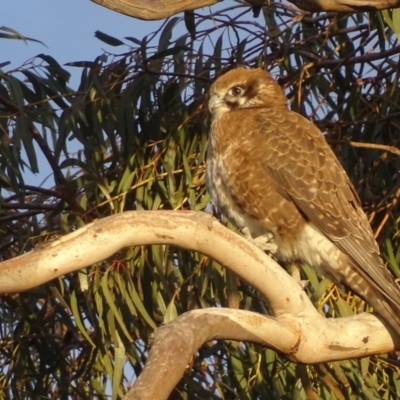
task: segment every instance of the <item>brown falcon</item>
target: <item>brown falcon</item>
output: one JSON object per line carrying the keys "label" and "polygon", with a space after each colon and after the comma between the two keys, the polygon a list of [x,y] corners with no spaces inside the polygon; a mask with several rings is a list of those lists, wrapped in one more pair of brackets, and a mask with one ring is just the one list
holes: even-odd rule
{"label": "brown falcon", "polygon": [[206,184],[212,200],[217,207],[240,228],[246,228],[254,238],[271,236],[277,247],[277,257],[284,262],[306,262],[318,272],[326,276],[334,282],[350,289],[372,306],[377,313],[400,335],[400,289],[380,258],[378,246],[366,216],[362,210],[358,196],[346,173],[318,128],[305,118],[287,108],[287,100],[282,90],[269,73],[261,69],[250,69],[238,68],[230,71],[215,81],[210,90],[209,107],[212,117],[206,168]]}

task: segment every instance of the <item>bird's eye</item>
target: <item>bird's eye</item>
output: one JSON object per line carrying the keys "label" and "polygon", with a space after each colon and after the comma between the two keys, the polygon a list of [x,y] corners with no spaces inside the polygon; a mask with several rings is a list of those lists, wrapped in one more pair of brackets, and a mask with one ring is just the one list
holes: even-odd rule
{"label": "bird's eye", "polygon": [[229,94],[236,97],[242,95],[244,91],[243,88],[239,87],[240,86],[236,86],[232,88],[231,88],[229,92]]}

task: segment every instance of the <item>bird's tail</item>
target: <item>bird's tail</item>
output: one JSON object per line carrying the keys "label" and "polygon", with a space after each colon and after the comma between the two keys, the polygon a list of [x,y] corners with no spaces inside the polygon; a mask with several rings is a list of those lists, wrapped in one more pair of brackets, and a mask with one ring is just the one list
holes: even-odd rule
{"label": "bird's tail", "polygon": [[392,275],[385,266],[381,258],[376,254],[371,265],[374,265],[373,269],[369,268],[361,268],[353,263],[353,272],[357,271],[358,278],[353,274],[352,285],[348,285],[355,293],[374,309],[374,313],[381,317],[386,322],[384,326],[390,327],[392,332],[400,339],[400,288]]}
{"label": "bird's tail", "polygon": [[400,289],[393,279],[393,284],[396,285],[399,292],[399,296],[398,302],[384,295],[378,290],[374,290],[372,294],[366,297],[364,300],[373,307],[375,313],[385,321],[381,322],[386,322],[385,326],[390,327],[394,334],[400,339]]}

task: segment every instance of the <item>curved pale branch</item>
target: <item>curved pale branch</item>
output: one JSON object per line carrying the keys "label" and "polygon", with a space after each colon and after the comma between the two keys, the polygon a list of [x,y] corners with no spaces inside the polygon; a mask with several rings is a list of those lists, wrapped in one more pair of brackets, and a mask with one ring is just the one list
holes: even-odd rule
{"label": "curved pale branch", "polygon": [[125,0],[91,0],[93,2],[117,12],[136,18],[144,20],[158,20],[166,18],[180,12],[192,10],[215,4],[220,0],[150,0],[152,1],[144,0],[139,1]]}
{"label": "curved pale branch", "polygon": [[[136,18],[144,20],[156,20],[163,19],[183,11],[193,10],[218,3],[221,0],[143,0],[139,1],[125,0],[90,0],[96,3],[117,12]],[[302,10],[311,12],[330,11],[358,12],[363,11],[374,11],[400,7],[400,0],[288,0]],[[259,5],[263,0],[248,0],[249,6],[252,4]],[[269,3],[265,2],[266,6]]]}
{"label": "curved pale branch", "polygon": [[172,322],[157,329],[155,333],[155,339],[145,368],[123,400],[167,400],[172,390],[183,376],[194,353],[206,342],[218,339],[226,339],[258,343],[283,353],[293,360],[305,363],[317,363],[365,356],[393,350],[393,343],[388,332],[383,329],[382,325],[373,315],[364,313],[350,318],[326,319],[315,313],[293,316],[283,316],[276,319],[247,311],[221,308],[197,310],[186,313]]}
{"label": "curved pale branch", "polygon": [[315,311],[313,306],[302,290],[279,265],[244,238],[227,229],[207,213],[184,211],[131,211],[97,220],[71,233],[49,243],[41,245],[31,252],[4,262],[0,264],[0,294],[23,291],[65,274],[88,266],[111,256],[123,248],[136,245],[169,244],[201,252],[211,257],[230,269],[268,297],[270,304],[276,315],[287,313],[300,313],[306,309]]}
{"label": "curved pale branch", "polygon": [[[198,310],[187,313],[156,331],[156,338],[146,367],[128,398],[141,399],[168,398],[158,392],[158,397],[151,396],[150,385],[165,393],[173,388],[182,376],[190,358],[204,342],[217,339],[228,339],[257,342],[284,353],[292,359],[305,363],[313,363],[358,357],[388,352],[400,347],[400,339],[394,339],[376,317],[370,314],[363,314],[347,318],[325,319],[315,309],[307,296],[296,282],[277,264],[249,241],[226,228],[210,215],[202,212],[180,211],[132,211],[97,220],[72,233],[41,246],[33,251],[0,264],[0,293],[11,293],[25,290],[65,274],[90,265],[111,256],[123,248],[136,245],[168,244],[202,252],[218,261],[244,279],[267,298],[275,317],[268,317],[247,311],[227,309],[214,309]],[[172,356],[174,360],[173,371],[170,362]],[[159,380],[153,380],[156,374]]]}
{"label": "curved pale branch", "polygon": [[302,10],[312,12],[328,11],[349,12],[371,11],[375,11],[400,7],[400,0],[288,0]]}

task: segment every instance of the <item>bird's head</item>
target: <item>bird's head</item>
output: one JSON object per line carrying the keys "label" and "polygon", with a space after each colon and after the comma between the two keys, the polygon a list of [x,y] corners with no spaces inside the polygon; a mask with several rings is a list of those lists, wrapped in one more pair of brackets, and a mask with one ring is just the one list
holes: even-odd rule
{"label": "bird's head", "polygon": [[260,68],[254,69],[237,68],[228,72],[216,80],[210,88],[209,97],[209,110],[214,118],[232,110],[247,108],[266,108],[287,107],[287,100],[281,88],[268,72]]}

